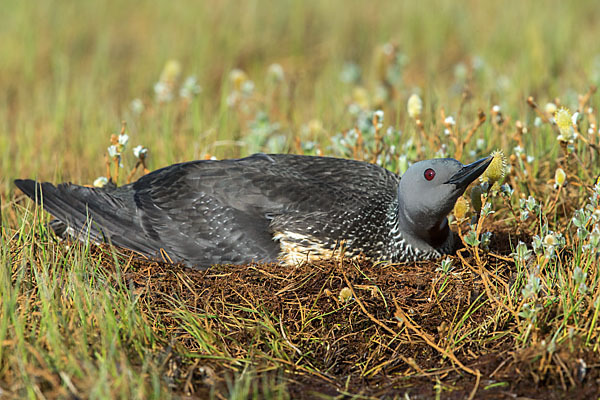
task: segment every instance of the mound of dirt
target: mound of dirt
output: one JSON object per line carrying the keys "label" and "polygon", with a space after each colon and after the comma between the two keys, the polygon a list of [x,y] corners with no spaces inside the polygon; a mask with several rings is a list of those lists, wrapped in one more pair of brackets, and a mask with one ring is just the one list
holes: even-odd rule
{"label": "mound of dirt", "polygon": [[496,233],[489,253],[471,254],[464,251],[455,259],[451,271],[441,271],[439,261],[394,265],[378,265],[340,260],[287,268],[274,264],[257,264],[242,266],[219,266],[203,271],[151,261],[135,261],[125,277],[140,296],[139,305],[171,344],[165,357],[169,377],[178,391],[202,397],[211,393],[225,393],[232,379],[250,368],[258,378],[280,381],[293,398],[314,398],[317,394],[338,395],[345,393],[380,398],[408,395],[412,398],[430,398],[439,394],[444,398],[512,398],[520,396],[535,398],[586,398],[599,390],[597,369],[589,367],[598,360],[598,355],[573,351],[556,351],[549,359],[543,349],[520,349],[512,332],[515,322],[509,312],[502,312],[495,286],[500,281],[510,286],[514,267],[509,254],[518,239]]}

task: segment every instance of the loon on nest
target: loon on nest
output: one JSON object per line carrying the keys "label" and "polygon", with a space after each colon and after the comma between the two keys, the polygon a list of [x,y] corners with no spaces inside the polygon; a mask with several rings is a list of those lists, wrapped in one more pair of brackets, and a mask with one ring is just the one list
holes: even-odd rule
{"label": "loon on nest", "polygon": [[256,154],[246,158],[220,161],[206,160],[176,164],[149,173],[133,183],[110,189],[91,188],[65,183],[57,185],[29,180],[15,180],[16,185],[28,196],[34,199],[59,221],[52,224],[55,231],[82,239],[110,242],[152,258],[163,258],[201,268],[216,264],[244,264],[252,262],[282,262],[288,265],[332,257],[339,251],[347,258],[363,256],[370,260],[396,262],[431,259],[455,251],[454,235],[448,226],[447,216],[468,185],[484,172],[492,158],[488,157],[465,166],[454,159],[431,159],[412,164],[402,177],[374,164],[337,158],[278,154]]}

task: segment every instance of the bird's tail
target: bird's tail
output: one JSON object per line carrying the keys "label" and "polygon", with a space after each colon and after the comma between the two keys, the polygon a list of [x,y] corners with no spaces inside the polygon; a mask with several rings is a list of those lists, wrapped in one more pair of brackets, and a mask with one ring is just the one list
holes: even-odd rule
{"label": "bird's tail", "polygon": [[154,253],[152,243],[139,240],[140,231],[134,219],[134,214],[121,199],[102,189],[85,187],[68,183],[60,184],[56,186],[48,182],[41,183],[28,179],[24,180],[15,180],[16,186],[28,196],[42,206],[48,212],[63,224],[53,222],[51,226],[57,234],[66,233],[81,240],[91,239],[97,242],[109,241],[116,245],[129,248],[146,255]]}

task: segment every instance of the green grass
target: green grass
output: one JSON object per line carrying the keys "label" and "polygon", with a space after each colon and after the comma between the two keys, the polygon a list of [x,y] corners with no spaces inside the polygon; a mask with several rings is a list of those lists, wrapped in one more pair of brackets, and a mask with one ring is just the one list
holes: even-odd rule
{"label": "green grass", "polygon": [[[495,263],[481,247],[469,248],[464,259],[454,258],[454,270],[433,272],[433,294],[443,303],[460,277],[480,276],[482,292],[464,310],[448,312],[445,329],[430,333],[446,351],[463,357],[501,342],[539,364],[535,373],[560,370],[559,351],[596,361],[599,349],[600,275],[593,229],[599,223],[592,188],[599,171],[598,95],[594,93],[581,111],[580,134],[572,150],[560,145],[555,128],[550,123],[535,124],[537,114],[526,100],[531,95],[542,111],[546,103],[556,100],[573,111],[580,109],[578,97],[600,82],[600,9],[595,1],[502,2],[452,1],[279,1],[157,2],[153,1],[43,2],[7,0],[0,18],[0,187],[2,233],[0,247],[0,397],[160,398],[185,393],[186,372],[168,372],[175,353],[187,368],[198,359],[217,358],[228,373],[225,388],[215,386],[208,396],[289,398],[285,378],[293,365],[305,374],[334,374],[297,352],[330,339],[312,335],[314,327],[351,307],[340,303],[325,313],[319,306],[325,286],[304,307],[300,325],[294,333],[281,316],[249,299],[246,304],[223,304],[224,313],[196,309],[175,292],[169,300],[170,314],[144,303],[150,295],[128,277],[140,267],[128,259],[83,245],[58,243],[45,226],[48,217],[19,194],[11,181],[24,177],[89,184],[106,173],[104,153],[125,120],[130,141],[123,155],[120,184],[136,162],[130,150],[139,143],[149,148],[148,167],[153,170],[171,163],[207,157],[236,157],[259,151],[319,153],[376,160],[393,170],[402,171],[408,162],[444,154],[468,162],[499,148],[509,156],[511,196],[487,195],[494,211],[481,225],[463,223],[463,232],[509,232],[527,239],[529,256]],[[182,71],[176,86],[193,74],[203,90],[188,101],[178,98],[166,103],[156,102],[153,88],[168,60],[178,60]],[[416,92],[424,101],[421,129],[408,115],[405,102]],[[547,244],[533,251],[531,242],[536,234],[541,242],[551,231],[563,234],[551,256]],[[242,69],[255,87],[244,94],[231,79],[231,70]],[[394,301],[374,283],[388,315],[394,314]],[[375,130],[369,120],[376,109],[385,111],[383,128]],[[359,366],[366,375],[376,375],[382,366],[370,359]],[[565,169],[567,185],[558,190],[553,187],[556,168]],[[248,329],[248,336],[222,336],[228,327]],[[486,121],[468,137],[480,109],[488,116]],[[133,99],[141,99],[145,109],[137,114],[130,106]],[[285,76],[281,81],[268,68],[280,64]],[[499,104],[504,121],[498,124],[491,110]],[[351,76],[351,68],[359,68],[360,76],[343,82],[341,75]],[[395,337],[377,338],[388,347],[397,342]],[[457,119],[455,128],[443,123],[448,114]],[[398,331],[411,330],[377,316]],[[353,385],[339,390],[357,394]],[[532,195],[535,205],[523,201]],[[595,122],[594,134],[586,131]]]}

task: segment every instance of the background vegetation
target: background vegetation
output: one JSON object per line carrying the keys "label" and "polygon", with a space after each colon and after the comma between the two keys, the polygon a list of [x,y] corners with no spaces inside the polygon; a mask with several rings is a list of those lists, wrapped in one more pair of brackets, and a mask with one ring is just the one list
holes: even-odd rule
{"label": "background vegetation", "polygon": [[[360,388],[369,375],[386,369],[349,371],[353,385],[344,388],[344,379],[324,367],[294,355],[311,347],[318,335],[294,341],[286,324],[256,303],[241,310],[224,308],[221,325],[200,325],[199,311],[213,308],[189,305],[179,291],[156,311],[127,273],[152,270],[90,247],[57,243],[45,230],[46,217],[13,188],[12,179],[25,177],[90,184],[99,176],[107,176],[105,157],[111,134],[118,134],[125,120],[130,143],[123,151],[119,184],[124,182],[136,160],[130,149],[141,144],[149,149],[146,164],[151,170],[176,162],[209,157],[239,157],[256,151],[297,152],[364,158],[400,172],[412,161],[433,156],[452,156],[467,162],[501,148],[509,158],[508,191],[491,192],[484,199],[496,212],[471,225],[472,208],[462,224],[469,245],[464,259],[453,258],[454,274],[465,274],[460,286],[478,278],[483,297],[446,331],[411,330],[410,325],[395,326],[394,308],[387,314],[375,314],[376,304],[339,303],[349,322],[360,313],[374,334],[389,335],[386,349],[392,348],[394,335],[365,315],[399,331],[410,331],[441,359],[423,369],[382,350],[377,357],[392,358],[428,382],[435,393],[450,389],[439,382],[448,376],[438,371],[450,365],[467,377],[468,390],[485,386],[473,365],[462,370],[454,358],[476,360],[488,353],[516,354],[536,365],[522,380],[573,390],[588,383],[598,357],[599,274],[594,230],[600,217],[593,187],[598,173],[598,97],[591,88],[600,82],[600,8],[594,0],[530,2],[424,1],[204,1],[200,2],[36,1],[4,0],[0,17],[0,186],[2,237],[0,249],[0,397],[156,397],[205,390],[215,396],[289,396],[300,383],[287,384],[289,370],[333,384],[326,392],[375,395]],[[204,380],[193,391],[194,374],[166,374],[174,358],[188,369],[211,355],[227,365],[220,384]],[[257,350],[236,353],[224,337],[237,311],[258,315],[269,336],[234,337],[238,346]],[[559,130],[550,104],[579,112],[570,143],[557,140]],[[434,291],[456,280],[448,264],[430,264],[428,281]],[[491,251],[504,259],[492,258],[484,250],[487,231],[501,238],[518,237],[525,243],[519,250],[492,244]],[[407,100],[417,93],[424,103],[418,122],[408,114]],[[240,332],[256,329],[256,319],[236,320]],[[339,276],[343,286],[354,287],[334,265],[324,277]],[[373,111],[385,111],[381,128],[372,122]],[[565,183],[554,181],[557,168],[566,173]],[[176,326],[185,326],[186,338],[173,333]],[[385,310],[392,298],[381,295]],[[474,308],[487,311],[477,319]],[[161,317],[167,308],[178,312]]]}

